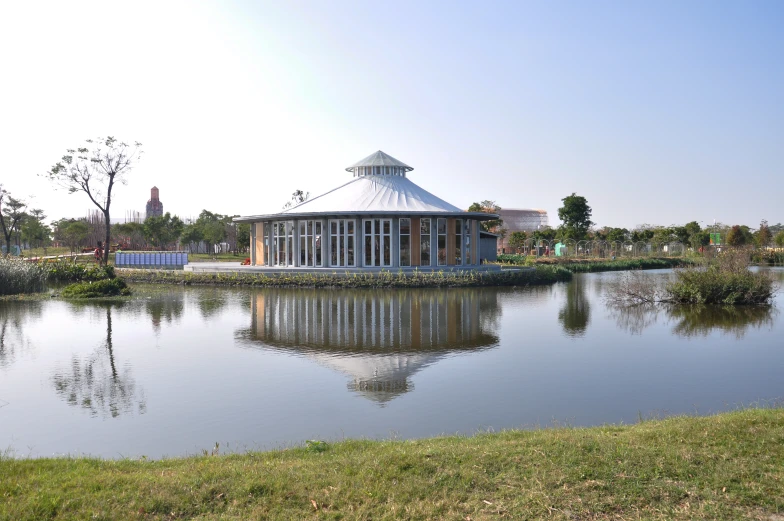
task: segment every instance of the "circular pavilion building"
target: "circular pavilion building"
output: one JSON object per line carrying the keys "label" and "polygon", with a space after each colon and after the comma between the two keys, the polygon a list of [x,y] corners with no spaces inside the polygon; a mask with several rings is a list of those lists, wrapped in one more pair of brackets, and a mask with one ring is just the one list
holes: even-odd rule
{"label": "circular pavilion building", "polygon": [[236,217],[235,222],[251,224],[251,265],[273,268],[300,269],[336,268],[357,270],[376,269],[461,269],[479,267],[479,221],[497,219],[497,215],[478,212],[467,212],[441,199],[418,186],[406,176],[413,168],[383,152],[379,151],[345,169],[354,176],[350,181],[326,193],[274,214]]}

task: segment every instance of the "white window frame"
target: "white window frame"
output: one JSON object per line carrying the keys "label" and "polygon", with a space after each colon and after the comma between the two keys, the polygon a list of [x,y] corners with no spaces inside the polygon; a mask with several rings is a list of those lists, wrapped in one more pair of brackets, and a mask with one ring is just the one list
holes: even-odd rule
{"label": "white window frame", "polygon": [[[357,252],[356,241],[356,221],[353,219],[329,219],[327,232],[330,240],[328,252],[330,265],[332,267],[356,267]],[[353,263],[349,263],[349,246],[348,248],[349,238],[353,244],[353,252],[354,250]],[[333,264],[332,259],[332,251],[333,245],[336,245],[337,251],[337,264]],[[344,241],[343,255],[340,254],[340,241],[342,238]],[[332,234],[332,225],[334,222],[337,226],[336,234]],[[355,229],[349,233],[349,225]],[[342,223],[343,225],[343,233],[341,234],[340,229]]]}
{"label": "white window frame", "polygon": [[[393,256],[392,251],[393,247],[392,234],[393,227],[391,218],[373,218],[369,219],[363,219],[363,238],[371,237],[371,261],[369,265],[366,262],[366,239],[362,241],[362,257],[364,265],[370,267],[391,267]],[[389,242],[390,254],[388,263],[384,264],[384,252],[387,241]],[[376,251],[375,244],[379,245],[378,249],[380,257],[378,264],[376,262]],[[387,222],[389,226],[389,234],[384,234],[384,225]],[[371,223],[371,234],[366,233],[367,223]],[[378,233],[375,232],[375,223],[379,224]]]}
{"label": "white window frame", "polygon": [[[316,231],[323,226],[321,220],[299,220],[298,225],[300,232],[298,257],[300,266],[309,267],[323,267],[323,239],[323,234]],[[321,259],[319,262],[317,255],[319,249],[322,249]],[[301,261],[304,252],[305,262]],[[308,263],[309,259],[310,254],[311,263]],[[303,251],[303,241],[305,247]]]}

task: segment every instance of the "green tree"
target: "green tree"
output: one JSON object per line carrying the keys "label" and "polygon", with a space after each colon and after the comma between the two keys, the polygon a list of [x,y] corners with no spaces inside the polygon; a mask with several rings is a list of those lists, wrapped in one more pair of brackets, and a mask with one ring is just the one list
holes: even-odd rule
{"label": "green tree", "polygon": [[784,231],[780,231],[775,235],[774,239],[774,243],[775,243],[777,247],[784,247]]}
{"label": "green tree", "polygon": [[124,248],[139,248],[144,236],[144,226],[142,223],[130,221],[132,222],[119,223],[112,226],[113,233],[121,239]]}
{"label": "green tree", "polygon": [[771,242],[772,238],[772,234],[766,220],[762,220],[759,228],[755,234],[755,242],[759,247],[764,248],[768,246]]}
{"label": "green tree", "polygon": [[624,228],[611,228],[608,232],[606,236],[606,240],[610,242],[622,242],[626,240],[629,236],[629,231]]}
{"label": "green tree", "polygon": [[647,225],[642,226],[632,231],[631,238],[632,242],[648,242],[653,238],[654,234],[654,229],[653,229]]}
{"label": "green tree", "polygon": [[523,231],[515,231],[510,234],[508,242],[510,247],[517,251],[524,247],[527,239],[527,234]]}
{"label": "green tree", "polygon": [[664,244],[674,242],[677,238],[672,228],[662,227],[658,227],[653,230],[652,242],[659,244]]}
{"label": "green tree", "polygon": [[701,227],[697,221],[691,221],[683,226],[686,232],[687,236],[686,242],[690,242],[692,237],[698,233],[702,231]]}
{"label": "green tree", "polygon": [[51,240],[51,230],[49,226],[44,223],[45,215],[41,209],[34,209],[29,212],[28,216],[24,218],[21,227],[22,240],[36,247],[44,247],[48,246]]}
{"label": "green tree", "polygon": [[[479,203],[472,203],[468,209],[469,212],[497,214],[501,211],[501,207],[494,202],[496,201],[484,200]],[[486,232],[497,234],[504,238],[506,231],[503,227],[503,220],[499,218],[497,219],[481,221],[479,226]]]}
{"label": "green tree", "polygon": [[238,223],[237,226],[237,244],[243,244],[242,251],[245,251],[245,249],[250,247],[250,223]]}
{"label": "green tree", "polygon": [[586,238],[590,227],[594,224],[591,220],[592,210],[588,204],[586,198],[573,193],[562,199],[563,207],[558,209],[558,215],[563,224],[560,227],[561,235],[563,239],[567,239],[582,240]]}
{"label": "green tree", "polygon": [[2,230],[6,246],[6,253],[10,255],[11,249],[11,238],[15,232],[17,232],[21,222],[26,217],[26,203],[19,199],[12,197],[9,192],[0,185],[0,229]]}
{"label": "green tree", "polygon": [[143,230],[145,238],[162,250],[181,236],[184,228],[184,223],[176,216],[172,216],[167,211],[164,215],[150,217],[146,219],[143,225]]}
{"label": "green tree", "polygon": [[212,252],[215,252],[217,245],[223,242],[227,235],[225,216],[204,210],[200,214],[195,224],[198,226],[202,235],[202,239],[210,245]]}
{"label": "green tree", "polygon": [[183,231],[181,235],[181,241],[182,241],[188,244],[189,251],[192,252],[192,244],[201,242],[204,238],[200,225],[196,223],[190,223],[184,226]]}
{"label": "green tree", "polygon": [[726,235],[726,244],[730,246],[737,247],[749,244],[753,238],[749,229],[747,226],[737,225],[733,225]]}
{"label": "green tree", "polygon": [[103,213],[105,225],[105,236],[102,264],[108,264],[111,234],[110,211],[114,186],[118,183],[127,184],[126,175],[133,169],[141,155],[141,144],[137,142],[133,145],[129,145],[110,136],[93,140],[88,139],[85,146],[74,149],[68,149],[66,155],[47,172],[47,176],[55,183],[72,193],[80,191],[85,193],[96,207]]}
{"label": "green tree", "polygon": [[66,243],[69,247],[72,253],[77,250],[80,244],[87,238],[89,231],[89,225],[83,220],[67,219],[63,219],[55,223],[55,238]]}
{"label": "green tree", "polygon": [[556,230],[548,226],[540,230],[537,230],[531,233],[531,237],[534,241],[538,241],[543,240],[551,241],[555,239],[558,233]]}
{"label": "green tree", "polygon": [[710,243],[710,234],[707,230],[703,230],[691,235],[690,242],[693,248],[698,249],[701,247],[708,246]]}

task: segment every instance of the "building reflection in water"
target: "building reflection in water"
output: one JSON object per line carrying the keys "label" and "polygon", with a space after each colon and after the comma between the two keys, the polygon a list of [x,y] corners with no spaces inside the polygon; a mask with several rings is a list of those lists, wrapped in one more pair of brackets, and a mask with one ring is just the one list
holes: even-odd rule
{"label": "building reflection in water", "polygon": [[382,405],[395,397],[414,389],[410,378],[414,373],[448,355],[494,347],[499,342],[496,334],[500,313],[497,292],[470,288],[443,290],[332,291],[322,290],[275,290],[259,292],[251,300],[251,328],[237,333],[255,346],[287,351],[308,356],[323,365],[349,375],[348,388]]}

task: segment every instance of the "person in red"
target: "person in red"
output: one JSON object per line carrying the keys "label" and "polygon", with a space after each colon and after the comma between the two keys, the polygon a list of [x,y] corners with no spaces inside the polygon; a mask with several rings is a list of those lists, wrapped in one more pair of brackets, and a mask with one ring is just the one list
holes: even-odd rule
{"label": "person in red", "polygon": [[96,249],[94,251],[94,255],[96,262],[100,264],[101,263],[103,254],[102,253],[102,245],[101,241],[98,241]]}

